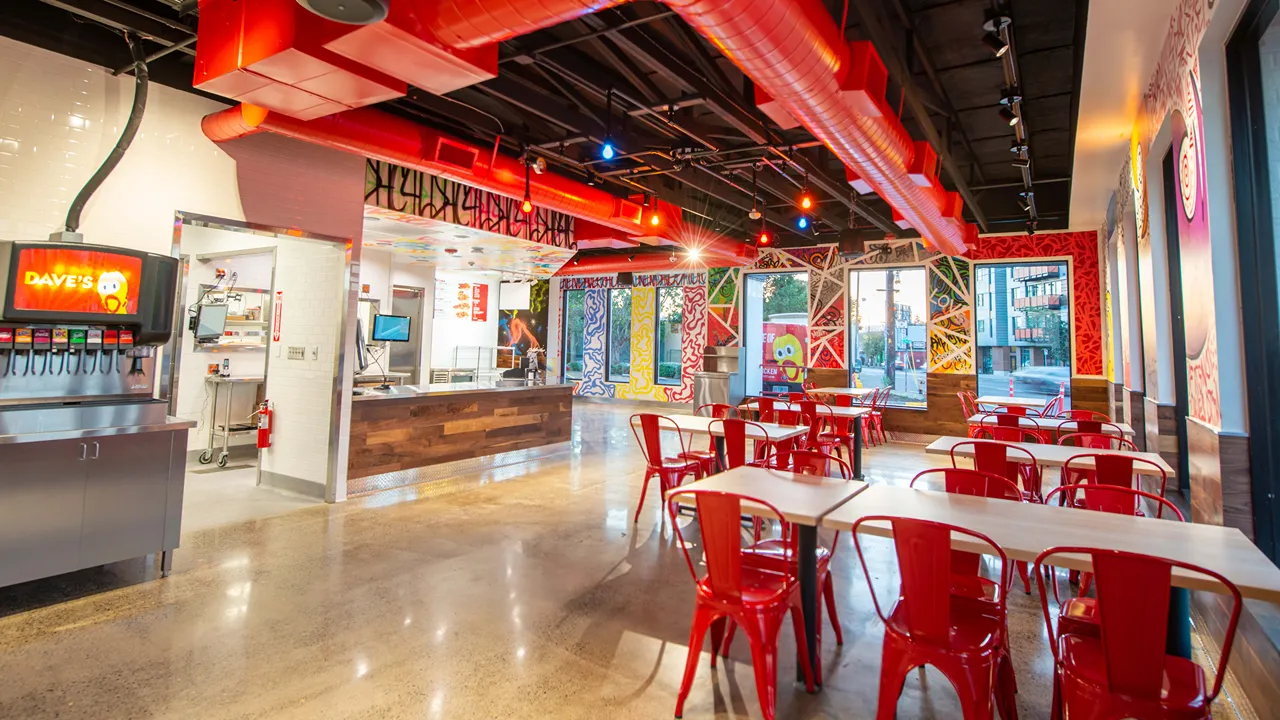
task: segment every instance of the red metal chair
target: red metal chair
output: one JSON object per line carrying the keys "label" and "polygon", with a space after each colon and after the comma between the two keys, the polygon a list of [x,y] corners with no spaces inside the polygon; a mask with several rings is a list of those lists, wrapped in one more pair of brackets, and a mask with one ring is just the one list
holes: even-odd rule
{"label": "red metal chair", "polygon": [[1071,420],[1088,420],[1108,422],[1112,421],[1111,417],[1103,413],[1089,410],[1077,409],[1072,409],[1058,415],[1060,417]]}
{"label": "red metal chair", "polygon": [[[1133,553],[1084,547],[1053,547],[1042,552],[1035,561],[1035,573],[1038,578],[1054,556],[1066,554],[1090,556],[1097,581],[1097,606],[1100,631],[1097,637],[1065,632],[1061,623],[1054,629],[1046,592],[1041,593],[1041,606],[1055,662],[1053,718],[1140,718],[1144,720],[1198,718],[1211,718],[1211,704],[1221,691],[1242,606],[1240,590],[1219,573],[1189,563]],[[1204,670],[1192,660],[1166,654],[1167,619],[1173,568],[1194,572],[1219,582],[1232,597],[1233,607],[1221,646],[1222,650],[1212,688],[1206,689]]]}
{"label": "red metal chair", "polygon": [[888,401],[892,391],[890,388],[879,388],[871,395],[871,412],[863,417],[864,440],[869,447],[881,444],[887,441],[883,427],[883,410]]}
{"label": "red metal chair", "polygon": [[[852,462],[855,439],[856,439],[854,423],[860,420],[837,415],[833,412],[830,420],[831,426],[830,432],[824,434],[823,439],[831,443],[832,450],[838,451],[843,450],[845,454],[845,458]],[[852,408],[854,403],[851,395],[836,395],[836,408]]]}
{"label": "red metal chair", "polygon": [[685,669],[675,709],[675,717],[680,718],[693,681],[705,636],[711,631],[711,664],[714,668],[728,620],[743,628],[750,640],[757,690],[764,718],[771,720],[775,717],[777,673],[777,638],[784,616],[790,612],[796,637],[797,652],[808,690],[814,692],[814,680],[806,644],[798,580],[795,574],[774,571],[747,561],[741,543],[741,517],[743,500],[767,508],[779,518],[782,514],[765,501],[740,495],[690,488],[671,497],[673,507],[677,499],[693,497],[696,505],[707,571],[700,579],[678,524],[674,522],[691,574],[696,582],[696,600]]}
{"label": "red metal chair", "polygon": [[989,413],[982,416],[973,434],[974,439],[987,438],[1003,442],[1044,443],[1046,436],[1046,432],[1034,417],[1010,413]]}
{"label": "red metal chair", "polygon": [[1043,409],[1040,414],[1041,417],[1048,418],[1056,417],[1063,411],[1064,397],[1060,394],[1052,399]]}
{"label": "red metal chair", "polygon": [[[1152,461],[1127,455],[1104,452],[1077,454],[1067,459],[1062,471],[1064,478],[1074,479],[1079,478],[1084,482],[1137,489],[1141,489],[1136,472],[1137,468],[1145,467],[1153,470],[1152,475],[1159,474],[1160,480],[1158,496],[1162,499],[1166,498],[1167,475],[1161,466]],[[1156,517],[1160,517],[1163,509],[1160,505]],[[1136,514],[1140,516],[1144,514],[1139,510]]]}
{"label": "red metal chair", "polygon": [[956,393],[960,401],[963,415],[963,420],[969,429],[968,436],[973,437],[977,426],[970,421],[971,418],[980,414],[969,393],[961,391]]}
{"label": "red metal chair", "polygon": [[835,425],[835,416],[830,406],[825,403],[806,399],[795,403],[811,430],[805,439],[805,448],[828,454],[832,453],[837,441],[831,436],[831,432]]}
{"label": "red metal chair", "polygon": [[[700,462],[703,478],[717,472],[717,456],[715,450],[715,441],[713,437],[709,437],[707,450],[700,450],[692,449],[678,456],[678,459]],[[694,410],[694,415],[719,419],[738,417],[738,409],[730,405],[717,403],[703,404]]]}
{"label": "red metal chair", "polygon": [[[999,475],[972,469],[952,467],[922,471],[911,480],[909,486],[913,487],[923,478],[926,483],[941,475],[944,491],[953,494],[1026,502],[1026,498],[1017,484]],[[977,554],[952,550],[952,570],[967,576],[979,576],[981,556]],[[1017,562],[1016,566],[1025,591],[1030,594],[1030,580],[1025,562]],[[989,590],[985,585],[968,585],[962,588],[953,588],[953,592],[967,592],[981,595]]]}
{"label": "red metal chair", "polygon": [[1057,445],[1063,446],[1078,447],[1084,449],[1108,450],[1117,451],[1139,451],[1134,443],[1121,435],[1107,432],[1076,432],[1059,436]]}
{"label": "red metal chair", "polygon": [[[1165,508],[1170,509],[1179,522],[1186,521],[1181,511],[1168,500],[1147,492],[1119,486],[1094,484],[1062,485],[1047,494],[1045,501],[1049,505],[1056,496],[1060,504],[1094,511],[1128,515],[1142,514],[1141,503],[1144,499],[1157,504],[1157,517],[1161,517]],[[1091,574],[1081,573],[1079,596],[1060,604],[1060,621],[1071,632],[1097,635],[1097,624],[1096,599],[1086,597],[1091,583]],[[1055,582],[1053,589],[1057,601],[1057,587]]]}
{"label": "red metal chair", "polygon": [[773,420],[777,399],[772,397],[762,396],[749,399],[754,401],[757,414],[756,418],[759,422],[770,423],[775,422]]}
{"label": "red metal chair", "polygon": [[[684,478],[691,475],[696,479],[703,477],[700,462],[681,459],[678,457],[688,452],[683,436],[675,422],[665,416],[649,413],[641,413],[630,416],[631,428],[646,461],[646,470],[639,502],[633,521],[637,522],[650,481],[655,476],[659,477],[661,495],[682,484]],[[661,434],[663,430],[674,432],[679,441],[680,453],[675,457],[665,457],[662,447]]]}
{"label": "red metal chair", "polygon": [[[967,529],[941,523],[886,516],[865,516],[854,522],[852,534],[877,613],[885,624],[877,720],[892,720],[907,672],[928,663],[950,680],[957,691],[965,720],[993,719],[993,704],[1003,720],[1016,720],[1016,683],[1008,647],[1006,592],[996,592],[993,600],[951,592],[955,581],[949,565],[952,534],[968,536],[990,546],[1001,559],[1000,588],[1008,587],[1012,568],[1004,551],[987,536]],[[886,615],[874,589],[875,584],[862,549],[859,528],[866,522],[891,525],[902,584],[894,604]]]}
{"label": "red metal chair", "polygon": [[973,462],[975,469],[1000,476],[1022,487],[1024,498],[1031,502],[1043,502],[1042,484],[1043,478],[1040,468],[1034,456],[1027,449],[1004,442],[982,438],[958,443],[949,452],[954,467],[958,467],[957,449],[972,445],[974,454]]}
{"label": "red metal chair", "polygon": [[[725,450],[725,470],[758,463],[765,455],[773,444],[766,429],[758,423],[738,418],[725,418],[712,421],[707,428],[713,437],[722,436]],[[746,430],[753,427],[761,439],[754,440],[755,446],[749,455],[747,445],[749,438]],[[749,462],[748,457],[753,458]]]}
{"label": "red metal chair", "polygon": [[1086,419],[1075,420],[1070,418],[1059,422],[1056,429],[1059,435],[1075,433],[1105,433],[1123,437],[1124,433],[1122,428],[1117,424],[1106,420]]}
{"label": "red metal chair", "polygon": [[[782,523],[781,537],[758,541],[746,551],[751,562],[782,572],[797,573],[795,555],[798,541],[789,524]],[[797,474],[824,477],[839,477],[846,480],[852,479],[852,471],[848,463],[836,456],[814,451],[807,450],[788,453],[789,465],[776,462],[768,466],[788,470]],[[830,560],[834,552],[839,536],[838,530],[834,535],[830,549],[820,545],[817,549],[817,585],[822,593],[826,608],[838,645],[843,645],[843,635],[837,612],[833,583],[830,574]],[[723,645],[722,655],[727,658],[736,627],[730,623]],[[820,655],[821,639],[819,634],[815,656],[820,658],[814,668],[816,682],[822,685],[822,676]],[[821,607],[816,624],[821,625]],[[833,466],[839,471],[839,476],[833,474]]]}
{"label": "red metal chair", "polygon": [[806,392],[787,392],[786,397],[787,401],[791,403],[799,403],[808,400],[809,398]]}
{"label": "red metal chair", "polygon": [[983,414],[990,413],[994,411],[993,409],[985,407],[979,403],[977,394],[973,391],[963,391],[968,397],[972,406],[976,411],[976,413]]}

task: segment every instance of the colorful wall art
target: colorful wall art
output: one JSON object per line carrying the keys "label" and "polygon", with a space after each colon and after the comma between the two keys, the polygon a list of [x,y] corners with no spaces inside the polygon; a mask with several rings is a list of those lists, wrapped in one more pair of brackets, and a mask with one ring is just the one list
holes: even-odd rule
{"label": "colorful wall art", "polygon": [[547,348],[548,339],[549,280],[540,280],[533,283],[530,288],[530,308],[520,310],[499,310],[498,345],[514,347],[517,356],[522,356],[532,348]]}
{"label": "colorful wall art", "polygon": [[[575,393],[580,396],[690,403],[693,399],[693,375],[703,369],[703,350],[708,331],[707,274],[701,273],[635,275],[631,288],[630,363],[627,383],[606,381],[606,344],[609,291],[617,286],[615,276],[571,277],[559,279],[560,292],[585,289],[584,316],[584,345],[582,379],[576,384]],[[681,292],[681,372],[679,385],[659,384],[657,380],[657,295],[659,288],[679,288]]]}

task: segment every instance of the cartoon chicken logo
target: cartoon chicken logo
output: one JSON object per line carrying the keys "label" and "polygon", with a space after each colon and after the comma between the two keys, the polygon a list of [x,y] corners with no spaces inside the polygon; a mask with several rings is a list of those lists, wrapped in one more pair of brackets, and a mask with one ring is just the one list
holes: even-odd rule
{"label": "cartoon chicken logo", "polygon": [[98,279],[97,290],[102,306],[107,313],[116,314],[127,314],[128,279],[119,271],[109,271],[103,273]]}
{"label": "cartoon chicken logo", "polygon": [[782,369],[789,382],[800,382],[802,369],[797,360],[802,354],[803,347],[795,335],[789,333],[775,338],[774,343],[774,357],[776,362]]}

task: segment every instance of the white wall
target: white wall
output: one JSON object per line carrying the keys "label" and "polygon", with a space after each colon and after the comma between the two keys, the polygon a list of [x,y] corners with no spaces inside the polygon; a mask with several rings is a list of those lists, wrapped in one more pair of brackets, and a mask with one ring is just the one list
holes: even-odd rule
{"label": "white wall", "polygon": [[[86,206],[80,229],[87,242],[139,249],[166,255],[172,253],[176,212],[193,213],[341,238],[358,238],[362,233],[364,170],[363,158],[263,133],[219,146],[207,140],[200,129],[200,119],[227,106],[153,83],[139,133],[124,159]],[[133,80],[87,63],[0,37],[0,239],[43,239],[64,224],[67,207],[116,142],[132,105]],[[282,403],[275,443],[263,467],[321,483],[330,480],[329,499],[344,499],[346,453],[339,443],[339,464],[327,469],[328,452],[317,452],[317,444],[329,441],[331,407],[349,403],[349,396],[334,397],[332,374],[341,307],[352,289],[344,284],[346,244],[335,243],[314,258],[282,249],[304,241],[283,242],[279,269],[290,276],[276,283],[287,290],[285,342],[320,347],[322,370],[305,363],[269,370],[272,400]],[[283,407],[296,399],[299,407]]]}
{"label": "white wall", "polygon": [[[433,312],[436,268],[428,263],[408,261],[404,256],[389,251],[362,247],[359,276],[360,283],[370,285],[370,294],[360,296],[379,300],[383,313],[391,313],[391,290],[393,286],[421,288],[424,294],[424,315],[420,331],[421,342],[420,353],[420,382],[426,382],[427,374],[431,364],[434,333]],[[367,372],[372,374],[380,372],[376,366],[371,366]],[[388,359],[383,356],[384,366]]]}
{"label": "white wall", "polygon": [[[488,285],[489,308],[485,322],[474,322],[447,315],[434,321],[431,357],[434,367],[452,367],[455,346],[472,346],[495,347],[498,342],[498,297],[500,272],[454,272],[437,270],[436,279],[453,282],[480,283]],[[434,311],[434,285],[428,303],[429,313]]]}

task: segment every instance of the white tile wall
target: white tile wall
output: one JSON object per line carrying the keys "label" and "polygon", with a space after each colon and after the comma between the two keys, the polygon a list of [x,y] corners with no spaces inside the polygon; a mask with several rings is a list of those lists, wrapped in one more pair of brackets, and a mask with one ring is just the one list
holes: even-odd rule
{"label": "white tile wall", "polygon": [[[360,237],[363,208],[364,159],[265,133],[218,146],[206,139],[199,120],[226,105],[152,83],[141,130],[122,162],[88,203],[80,228],[87,242],[133,248],[164,254],[172,252],[175,212],[189,212],[343,238]],[[62,227],[69,203],[112,148],[128,116],[134,94],[132,77],[113,77],[103,68],[0,37],[0,239],[39,240]],[[339,315],[347,289],[343,282],[346,247],[284,239],[276,286],[287,290],[284,344],[319,346],[319,360],[293,361],[271,358],[268,386],[280,420],[263,469],[325,483]],[[202,365],[207,356],[199,355],[184,364]]]}

